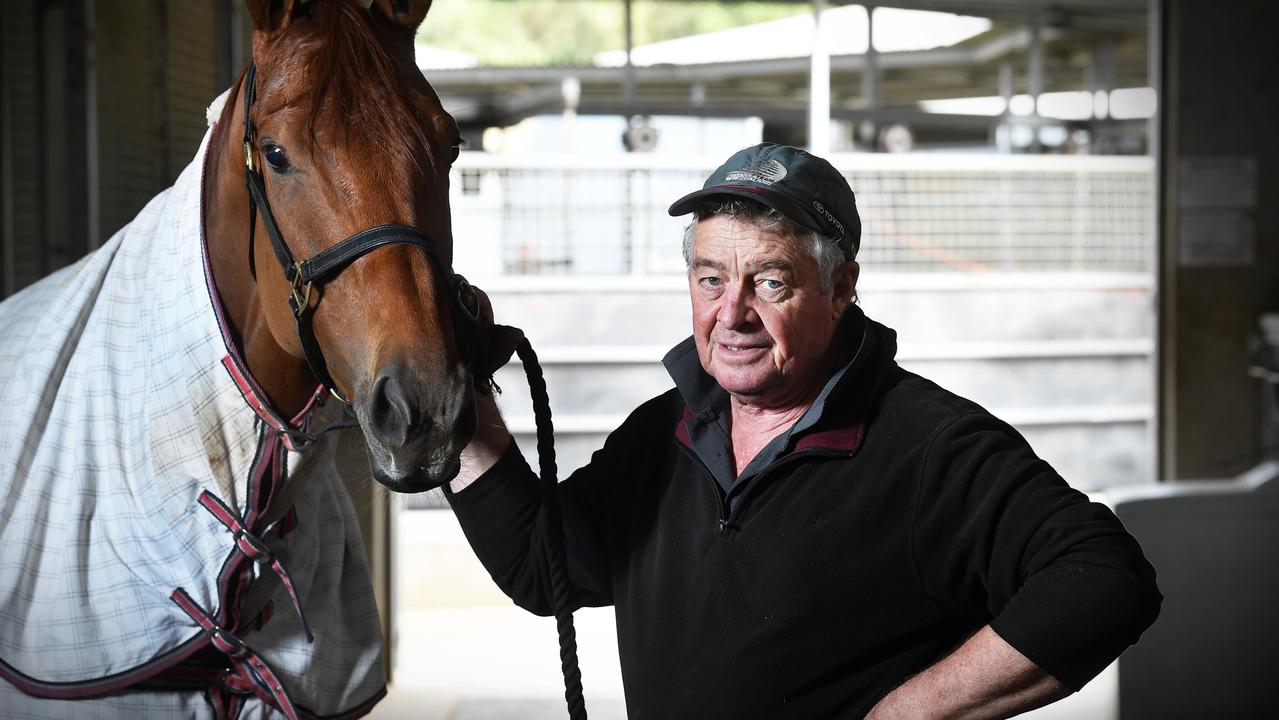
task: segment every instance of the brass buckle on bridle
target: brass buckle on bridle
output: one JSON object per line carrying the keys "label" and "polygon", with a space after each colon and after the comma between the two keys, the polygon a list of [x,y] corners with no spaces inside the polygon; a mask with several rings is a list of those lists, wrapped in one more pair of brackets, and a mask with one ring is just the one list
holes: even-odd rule
{"label": "brass buckle on bridle", "polygon": [[309,307],[309,300],[313,285],[311,282],[302,283],[302,262],[295,260],[293,278],[290,285],[290,303],[297,318],[301,318]]}
{"label": "brass buckle on bridle", "polygon": [[244,140],[243,147],[245,158],[245,163],[248,170],[252,172],[255,171],[251,145],[250,141]]}

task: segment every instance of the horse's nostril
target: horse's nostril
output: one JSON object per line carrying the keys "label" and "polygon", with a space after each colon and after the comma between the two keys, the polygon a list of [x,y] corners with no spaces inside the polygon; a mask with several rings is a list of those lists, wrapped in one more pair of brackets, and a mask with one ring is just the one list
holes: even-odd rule
{"label": "horse's nostril", "polygon": [[415,424],[415,413],[402,384],[394,376],[384,375],[376,380],[371,395],[368,415],[372,430],[383,442],[394,445],[402,445],[407,442],[409,435]]}

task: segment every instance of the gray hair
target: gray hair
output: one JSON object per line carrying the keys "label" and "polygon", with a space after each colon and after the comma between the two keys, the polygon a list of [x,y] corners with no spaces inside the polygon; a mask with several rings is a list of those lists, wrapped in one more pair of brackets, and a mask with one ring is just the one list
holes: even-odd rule
{"label": "gray hair", "polygon": [[818,266],[819,290],[823,293],[829,292],[834,284],[836,272],[847,259],[835,239],[804,227],[777,211],[758,202],[743,198],[730,198],[710,201],[695,210],[693,218],[685,228],[683,240],[683,255],[687,269],[691,264],[693,242],[697,225],[700,221],[715,216],[726,216],[736,221],[749,224],[762,231],[773,232],[783,237],[797,241],[816,262]]}

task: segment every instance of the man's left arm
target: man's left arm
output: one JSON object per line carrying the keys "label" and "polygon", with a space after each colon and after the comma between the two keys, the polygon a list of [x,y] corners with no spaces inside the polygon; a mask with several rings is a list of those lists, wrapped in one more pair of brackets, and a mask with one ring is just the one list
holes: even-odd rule
{"label": "man's left arm", "polygon": [[1049,704],[1070,694],[1072,690],[1005,642],[988,624],[948,656],[900,686],[880,701],[867,716],[867,720],[946,718],[965,720],[1007,717]]}
{"label": "man's left arm", "polygon": [[959,416],[936,432],[919,474],[912,534],[919,580],[941,611],[958,617],[984,614],[990,622],[953,653],[910,680],[884,699],[884,712],[899,702],[916,703],[916,717],[1003,717],[1051,702],[1083,686],[1138,638],[1157,616],[1161,598],[1154,581],[1154,572],[1136,543],[1112,512],[1067,485],[1011,427],[981,411]]}

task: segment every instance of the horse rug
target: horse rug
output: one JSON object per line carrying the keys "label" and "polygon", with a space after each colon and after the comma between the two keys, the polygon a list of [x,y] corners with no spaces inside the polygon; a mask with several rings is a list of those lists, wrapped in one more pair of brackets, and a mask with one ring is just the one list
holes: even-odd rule
{"label": "horse rug", "polygon": [[341,408],[318,391],[299,416],[285,419],[272,409],[235,348],[213,285],[203,234],[202,184],[211,128],[196,157],[175,183],[98,250],[0,304],[0,695],[0,717],[179,717],[354,716],[364,714],[385,694],[380,624],[359,528],[341,476],[368,472],[354,431],[311,434],[341,417]]}

